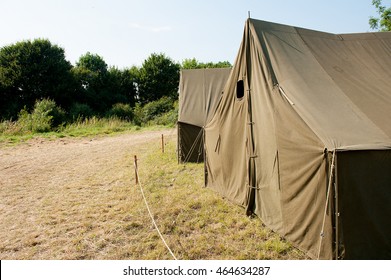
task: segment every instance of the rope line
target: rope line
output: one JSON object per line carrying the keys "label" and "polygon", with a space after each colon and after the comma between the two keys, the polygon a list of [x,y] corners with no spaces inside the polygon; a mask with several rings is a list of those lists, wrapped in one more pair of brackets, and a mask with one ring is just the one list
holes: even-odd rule
{"label": "rope line", "polygon": [[192,145],[185,158],[184,162],[188,162],[189,158],[190,160],[191,155],[193,152],[202,134],[203,130],[204,129],[201,129],[198,134]]}
{"label": "rope line", "polygon": [[190,158],[192,153],[193,153],[197,143],[198,143],[199,139],[201,135],[202,129],[201,129],[198,134],[191,147],[188,153],[185,158],[185,162],[188,162]]}
{"label": "rope line", "polygon": [[[201,138],[199,147],[198,152],[197,163],[201,162],[200,161],[200,158],[202,154],[204,146],[204,133],[203,133]],[[202,131],[204,132],[203,128]]]}
{"label": "rope line", "polygon": [[135,170],[137,174],[138,180],[138,184],[140,187],[141,192],[147,209],[153,224],[159,235],[162,241],[168,250],[171,255],[174,259],[174,260],[178,260],[177,259],[168,245],[165,240],[157,225],[152,213],[149,206],[141,184],[140,177],[138,171],[138,169],[135,165]]}
{"label": "rope line", "polygon": [[320,257],[322,243],[324,236],[324,231],[325,223],[329,201],[330,192],[331,188],[333,175],[334,168],[335,162],[334,164],[335,158],[335,149],[333,152],[331,165],[330,168],[330,173],[328,186],[327,190],[326,201],[324,212],[322,227],[320,235],[320,240],[318,252],[318,259],[317,257],[318,261]]}

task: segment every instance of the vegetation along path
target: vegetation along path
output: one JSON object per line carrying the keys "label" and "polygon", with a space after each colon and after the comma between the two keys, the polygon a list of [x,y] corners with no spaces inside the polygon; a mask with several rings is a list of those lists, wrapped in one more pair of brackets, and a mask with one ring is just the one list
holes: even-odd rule
{"label": "vegetation along path", "polygon": [[[260,220],[246,217],[242,208],[232,205],[210,190],[203,188],[202,164],[178,165],[175,154],[176,138],[175,129],[160,130],[91,138],[34,139],[15,146],[0,145],[0,259],[172,259],[153,227],[142,199],[139,188],[134,183],[133,157],[136,153],[140,158],[140,175],[156,221],[178,259],[252,259],[257,258],[302,259],[306,256],[271,232],[263,228]],[[167,146],[163,156],[160,150],[161,134],[165,135]]]}

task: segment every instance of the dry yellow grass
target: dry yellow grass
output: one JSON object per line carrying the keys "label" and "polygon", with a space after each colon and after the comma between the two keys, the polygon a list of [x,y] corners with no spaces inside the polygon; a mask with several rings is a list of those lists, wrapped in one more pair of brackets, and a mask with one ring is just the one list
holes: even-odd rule
{"label": "dry yellow grass", "polygon": [[140,179],[155,219],[167,242],[178,259],[302,259],[306,256],[263,226],[259,219],[246,217],[243,209],[225,200],[208,188],[203,188],[203,164],[178,165],[175,154],[176,138],[173,130],[165,132],[167,143],[164,155],[160,149],[160,132],[148,132],[95,139],[43,141],[34,141],[14,147],[0,147],[0,259],[172,259],[153,226],[139,188],[134,182],[133,155],[138,154]]}

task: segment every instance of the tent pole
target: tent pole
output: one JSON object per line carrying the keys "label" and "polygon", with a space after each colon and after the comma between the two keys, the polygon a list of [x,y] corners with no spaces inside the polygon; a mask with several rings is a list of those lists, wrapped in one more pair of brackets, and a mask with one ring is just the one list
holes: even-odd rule
{"label": "tent pole", "polygon": [[332,155],[332,159],[330,167],[329,178],[328,186],[327,188],[325,206],[324,213],[321,231],[320,234],[320,240],[319,244],[317,260],[318,259],[319,261],[320,257],[322,244],[324,236],[324,231],[326,219],[327,211],[327,209],[329,205],[330,193],[332,184],[334,168],[335,166],[335,158],[336,150],[334,150]]}
{"label": "tent pole", "polygon": [[206,152],[205,135],[205,127],[202,128],[203,132],[203,151],[204,167],[204,187],[208,186],[207,185],[208,176],[206,162]]}
{"label": "tent pole", "polygon": [[335,240],[336,248],[335,253],[336,251],[335,259],[338,260],[339,256],[339,214],[340,216],[339,209],[339,205],[338,186],[338,174],[337,169],[338,171],[337,164],[337,155],[336,155],[334,175],[334,183],[335,203]]}
{"label": "tent pole", "polygon": [[178,121],[177,123],[177,150],[178,160],[178,164],[180,164],[181,151],[180,146],[180,135],[179,137],[180,133],[180,125]]}

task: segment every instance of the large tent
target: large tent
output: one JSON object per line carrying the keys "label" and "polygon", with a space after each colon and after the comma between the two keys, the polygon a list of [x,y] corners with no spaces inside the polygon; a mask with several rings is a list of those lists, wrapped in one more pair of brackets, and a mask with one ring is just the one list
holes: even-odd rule
{"label": "large tent", "polygon": [[207,174],[206,185],[216,190],[231,201],[244,206],[249,214],[254,213],[270,228],[316,259],[391,259],[391,33],[332,34],[257,20],[247,19],[242,42],[233,69],[213,118],[205,127],[206,170]]}
{"label": "large tent", "polygon": [[180,162],[202,162],[204,158],[203,141],[203,128],[207,122],[211,119],[219,101],[225,84],[230,74],[231,68],[212,68],[208,69],[187,69],[181,70],[180,76],[179,95],[179,108],[177,128],[178,128],[178,158]]}

